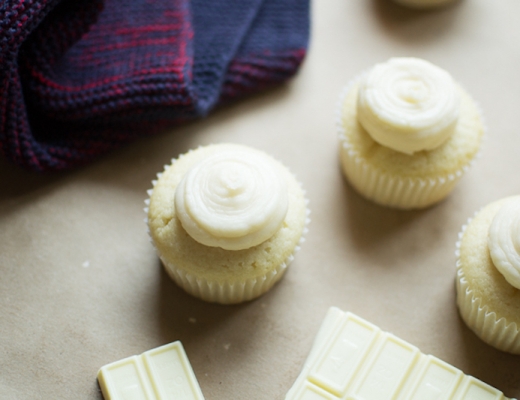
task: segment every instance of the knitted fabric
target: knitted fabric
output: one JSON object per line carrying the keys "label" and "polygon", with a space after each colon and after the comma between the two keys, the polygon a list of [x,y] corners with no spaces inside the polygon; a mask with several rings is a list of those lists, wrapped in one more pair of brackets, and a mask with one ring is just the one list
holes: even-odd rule
{"label": "knitted fabric", "polygon": [[139,136],[152,134],[169,125],[204,116],[218,104],[225,103],[286,80],[295,73],[306,52],[309,28],[309,0],[3,0],[0,5],[0,153],[19,165],[38,171],[62,170],[86,163]]}

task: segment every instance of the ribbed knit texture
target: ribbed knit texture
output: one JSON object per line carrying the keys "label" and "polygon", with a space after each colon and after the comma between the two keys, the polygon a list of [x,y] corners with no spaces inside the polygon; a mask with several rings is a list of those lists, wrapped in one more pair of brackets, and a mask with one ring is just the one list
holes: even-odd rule
{"label": "ribbed knit texture", "polygon": [[295,73],[306,52],[309,30],[309,0],[4,0],[0,5],[0,151],[5,157],[22,166],[39,171],[62,170],[86,163],[139,136],[152,134],[167,126],[205,115],[218,104],[228,102],[286,80]]}

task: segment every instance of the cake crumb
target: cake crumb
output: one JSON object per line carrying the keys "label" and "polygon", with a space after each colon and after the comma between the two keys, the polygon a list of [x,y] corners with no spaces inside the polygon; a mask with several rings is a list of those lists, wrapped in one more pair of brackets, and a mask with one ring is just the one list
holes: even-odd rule
{"label": "cake crumb", "polygon": [[192,317],[190,317],[189,320],[190,323],[195,324],[197,322],[196,318]]}
{"label": "cake crumb", "polygon": [[230,343],[226,343],[228,344],[224,344],[224,346],[223,346],[226,351],[229,350],[229,349],[231,345]]}

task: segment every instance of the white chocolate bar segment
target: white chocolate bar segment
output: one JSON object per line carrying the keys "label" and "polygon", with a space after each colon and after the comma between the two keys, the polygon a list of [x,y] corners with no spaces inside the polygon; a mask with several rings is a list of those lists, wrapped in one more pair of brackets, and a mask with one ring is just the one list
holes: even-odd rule
{"label": "white chocolate bar segment", "polygon": [[410,400],[434,400],[452,399],[456,389],[464,375],[461,371],[442,361],[434,357],[427,355],[424,361],[424,367],[419,373],[418,379],[414,383],[412,390],[409,396]]}
{"label": "white chocolate bar segment", "polygon": [[461,393],[460,400],[501,400],[505,398],[501,392],[490,386],[473,378],[467,382],[465,386]]}
{"label": "white chocolate bar segment", "polygon": [[298,378],[286,396],[285,400],[509,400],[503,393],[473,377],[466,375],[461,371],[433,356],[423,354],[414,346],[349,312],[344,312],[332,306],[321,326],[311,351]]}
{"label": "white chocolate bar segment", "polygon": [[191,366],[180,341],[178,341],[148,351],[140,355],[127,358],[102,367],[98,373],[98,380],[105,400],[204,400],[202,393]]}
{"label": "white chocolate bar segment", "polygon": [[305,382],[303,386],[300,388],[299,392],[295,395],[295,399],[300,400],[338,400],[338,397],[333,395],[319,387],[309,382]]}
{"label": "white chocolate bar segment", "polygon": [[324,350],[322,355],[310,373],[309,380],[329,391],[330,393],[340,396],[345,393],[348,385],[352,379],[352,375],[356,372],[355,368],[365,356],[369,346],[377,334],[376,327],[353,320],[350,318],[346,318],[341,326],[337,328],[334,340],[329,341],[329,346]]}
{"label": "white chocolate bar segment", "polygon": [[380,349],[372,351],[377,352],[376,357],[373,362],[365,373],[358,387],[352,392],[361,399],[374,400],[389,400],[394,399],[409,374],[409,370],[416,361],[419,352],[418,349],[392,335],[388,335],[382,343]]}
{"label": "white chocolate bar segment", "polygon": [[114,400],[119,399],[146,400],[151,400],[155,398],[148,382],[139,357],[133,356],[108,365],[102,368],[103,372],[98,374],[98,379],[103,393],[106,399]]}

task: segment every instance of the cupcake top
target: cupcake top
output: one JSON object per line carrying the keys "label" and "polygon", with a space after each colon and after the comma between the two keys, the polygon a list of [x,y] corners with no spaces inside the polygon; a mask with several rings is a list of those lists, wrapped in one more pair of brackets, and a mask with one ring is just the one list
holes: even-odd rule
{"label": "cupcake top", "polygon": [[219,247],[228,250],[240,250],[249,248],[262,243],[278,231],[287,213],[288,205],[288,192],[286,180],[282,177],[272,159],[263,154],[244,147],[245,148],[229,148],[224,151],[213,154],[191,167],[177,187],[175,195],[175,205],[177,214],[184,228],[193,239],[206,246]]}
{"label": "cupcake top", "polygon": [[[241,145],[224,143],[200,147],[183,154],[164,170],[151,192],[148,213],[148,224],[153,242],[163,261],[198,277],[225,283],[231,276],[238,281],[263,276],[275,266],[282,264],[294,253],[306,228],[307,218],[307,203],[302,188],[294,176],[284,165],[261,151]],[[215,218],[206,216],[214,211]]]}
{"label": "cupcake top", "polygon": [[488,242],[489,251],[494,265],[503,276],[507,282],[517,289],[520,289],[520,198],[516,197],[509,200],[503,204],[494,217],[489,229]]}
{"label": "cupcake top", "polygon": [[[450,176],[460,176],[478,153],[484,132],[484,125],[480,109],[474,100],[444,71],[423,60],[412,58],[395,58],[386,63],[376,65],[374,69],[354,80],[347,86],[340,100],[338,127],[344,152],[348,152],[364,163],[368,162],[374,168],[391,176],[402,176],[427,180],[432,179],[451,179]],[[456,94],[452,94],[446,99],[433,88],[433,82],[438,80],[449,87],[448,81],[452,83]],[[374,81],[384,77],[386,68],[389,68],[390,81],[394,84],[383,84],[383,93],[390,89],[393,94],[377,94]],[[435,78],[420,78],[418,72],[424,68],[433,71]],[[443,106],[436,106],[430,99],[438,96]],[[406,117],[412,115],[412,121],[406,121]],[[417,150],[422,147],[431,148],[430,150]],[[414,66],[410,71],[406,64]],[[366,93],[359,95],[363,87]],[[394,121],[389,125],[384,120]],[[389,110],[385,109],[390,103]],[[402,111],[404,117],[400,117]],[[400,111],[398,105],[402,106]]]}
{"label": "cupcake top", "polygon": [[357,110],[359,122],[373,139],[380,144],[396,151],[408,154],[423,150],[431,150],[437,148],[453,134],[459,116],[460,106],[460,96],[455,83],[449,73],[425,60],[414,58],[392,58],[386,62],[375,65],[362,79],[360,83],[357,102]]}

